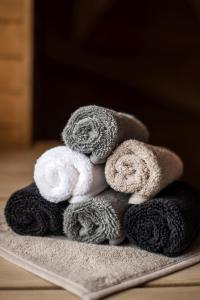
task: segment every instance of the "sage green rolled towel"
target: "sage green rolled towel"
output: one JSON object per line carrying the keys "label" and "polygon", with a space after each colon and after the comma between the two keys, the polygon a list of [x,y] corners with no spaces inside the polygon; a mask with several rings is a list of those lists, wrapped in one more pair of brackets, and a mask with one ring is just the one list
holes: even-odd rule
{"label": "sage green rolled towel", "polygon": [[111,189],[108,189],[95,197],[89,198],[85,200],[78,203],[70,204],[64,212],[63,226],[63,230],[66,236],[71,240],[82,242],[98,244],[108,242],[113,245],[122,242],[124,238],[124,234],[122,226],[122,222],[123,216],[128,205],[128,195],[122,193],[116,192]]}
{"label": "sage green rolled towel", "polygon": [[62,133],[63,142],[72,149],[90,156],[90,160],[95,164],[104,163],[106,159],[117,145],[123,141],[131,138],[146,142],[149,137],[149,133],[145,125],[135,117],[131,115],[114,111],[106,108],[93,105],[81,107],[74,112],[67,123]]}

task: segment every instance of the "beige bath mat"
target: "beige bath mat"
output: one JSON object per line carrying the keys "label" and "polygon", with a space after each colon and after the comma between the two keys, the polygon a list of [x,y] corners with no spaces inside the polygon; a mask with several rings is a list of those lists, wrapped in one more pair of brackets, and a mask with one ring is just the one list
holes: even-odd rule
{"label": "beige bath mat", "polygon": [[86,300],[99,299],[113,293],[135,286],[194,264],[200,261],[200,238],[195,244],[191,250],[186,254],[178,258],[168,258],[160,255],[152,254],[134,247],[126,246],[91,245],[68,241],[64,238],[58,237],[51,237],[45,238],[20,236],[12,232],[6,225],[2,211],[0,217],[0,253],[3,257],[16,264],[68,290]]}

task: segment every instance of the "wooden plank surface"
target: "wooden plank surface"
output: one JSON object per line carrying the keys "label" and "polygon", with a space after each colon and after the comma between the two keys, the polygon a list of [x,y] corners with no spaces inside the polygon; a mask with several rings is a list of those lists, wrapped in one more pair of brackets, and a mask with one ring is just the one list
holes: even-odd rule
{"label": "wooden plank surface", "polygon": [[3,144],[11,145],[29,145],[32,137],[32,132],[31,128],[32,124],[31,116],[32,106],[32,61],[33,57],[32,50],[32,31],[33,0],[0,0],[0,139]]}
{"label": "wooden plank surface", "polygon": [[22,146],[26,147],[27,145],[27,139],[26,135],[27,133],[24,134],[24,130],[25,131],[27,132],[27,128],[20,124],[21,125],[11,124],[9,125],[0,123],[0,138],[3,142],[3,145],[6,145],[6,147],[12,147],[14,144],[15,148],[17,146],[23,147]]}
{"label": "wooden plank surface", "polygon": [[[179,300],[177,299],[186,300],[190,299],[195,300],[199,300],[200,291],[200,287],[179,287],[177,288],[171,287],[167,288],[139,288],[131,289],[121,293],[109,297],[105,297],[104,299],[111,300],[131,300],[129,299],[138,300]],[[5,300],[38,300],[75,300],[80,299],[74,295],[63,290],[6,290],[2,290],[0,293],[0,299]]]}
{"label": "wooden plank surface", "polygon": [[24,288],[28,289],[53,288],[57,288],[55,285],[31,273],[27,271],[26,271],[19,267],[11,263],[0,257],[0,271],[1,269],[0,276],[0,289],[17,289],[21,288],[24,289]]}
{"label": "wooden plank surface", "polygon": [[200,287],[170,287],[166,288],[145,288],[147,289],[139,288],[131,289],[117,295],[111,296],[112,297],[108,297],[105,299],[112,300],[131,300],[129,299],[138,300],[179,300],[177,299],[186,300],[190,299],[195,300],[199,300],[200,298]]}
{"label": "wooden plank surface", "polygon": [[[22,95],[9,95],[3,94],[1,95],[0,96],[1,105],[0,114],[0,124],[14,125],[23,124],[23,120],[21,118],[19,119],[20,110],[20,106],[23,102],[24,100],[24,96]],[[17,103],[18,105],[15,104]]]}
{"label": "wooden plank surface", "polygon": [[146,284],[145,285],[145,286],[152,287],[156,287],[175,286],[200,286],[200,263],[198,263],[198,264],[174,273],[163,277],[152,281]]}
{"label": "wooden plank surface", "polygon": [[0,124],[0,138],[4,141],[2,142],[8,146],[12,146],[14,142],[15,144],[16,145],[21,145],[20,138],[21,140],[21,131],[19,127],[12,126],[8,126],[4,124]]}
{"label": "wooden plank surface", "polygon": [[2,149],[0,152],[0,197],[7,197],[14,191],[28,184],[33,181],[33,170],[35,161],[40,154],[48,148],[56,144],[57,143],[49,143],[39,144],[35,147],[25,150],[12,150],[12,148],[8,149]]}
{"label": "wooden plank surface", "polygon": [[1,0],[0,3],[0,21],[1,23],[5,23],[6,21],[10,23],[16,23],[20,22],[23,18],[23,1],[25,0]]}
{"label": "wooden plank surface", "polygon": [[0,58],[17,59],[23,59],[24,41],[25,38],[24,33],[24,26],[20,25],[12,24],[6,25],[8,24],[1,24],[0,22],[0,42],[1,40],[0,47]]}
{"label": "wooden plank surface", "polygon": [[0,91],[10,90],[14,92],[22,91],[24,87],[24,79],[25,81],[24,74],[24,66],[22,62],[21,61],[5,60],[0,60]]}
{"label": "wooden plank surface", "polygon": [[0,291],[0,299],[3,300],[79,300],[80,298],[74,295],[63,290],[4,290]]}

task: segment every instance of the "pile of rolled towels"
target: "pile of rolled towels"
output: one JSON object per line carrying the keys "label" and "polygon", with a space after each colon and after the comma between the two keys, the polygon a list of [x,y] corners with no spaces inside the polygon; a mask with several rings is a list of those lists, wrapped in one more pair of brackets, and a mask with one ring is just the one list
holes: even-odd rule
{"label": "pile of rolled towels", "polygon": [[53,235],[65,235],[67,239],[80,242],[115,245],[122,244],[141,248],[145,250],[169,256],[178,256],[190,246],[200,231],[200,193],[184,182],[178,181],[183,172],[183,163],[179,157],[169,149],[148,144],[149,133],[145,125],[134,116],[93,105],[78,108],[71,116],[62,132],[63,145],[48,150],[37,159],[34,170],[34,182],[28,186],[12,194],[5,207],[5,215],[7,223],[15,233],[22,235],[42,236]]}

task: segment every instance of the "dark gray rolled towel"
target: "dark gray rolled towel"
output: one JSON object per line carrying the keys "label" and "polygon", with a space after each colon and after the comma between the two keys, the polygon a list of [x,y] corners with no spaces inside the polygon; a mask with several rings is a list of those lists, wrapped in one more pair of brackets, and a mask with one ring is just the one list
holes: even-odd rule
{"label": "dark gray rolled towel", "polygon": [[128,195],[124,194],[108,189],[97,196],[88,198],[88,200],[82,201],[78,203],[70,204],[66,209],[64,213],[63,228],[64,233],[70,240],[74,240],[82,242],[100,244],[109,241],[110,244],[118,244],[124,240],[124,234],[122,226],[123,215],[128,205]]}
{"label": "dark gray rolled towel", "polygon": [[63,142],[72,149],[79,152],[90,155],[90,160],[95,164],[103,163],[117,145],[123,141],[131,138],[146,142],[148,140],[149,134],[145,125],[135,117],[128,114],[116,112],[112,110],[94,105],[81,107],[74,112],[68,121],[62,133]]}
{"label": "dark gray rolled towel", "polygon": [[57,204],[46,201],[40,194],[34,182],[32,184],[24,188],[19,190],[12,194],[7,203],[5,207],[5,213],[6,221],[13,231],[21,235],[42,236],[54,234],[55,235],[63,235],[62,226],[63,212],[67,205],[67,202],[61,202]]}
{"label": "dark gray rolled towel", "polygon": [[150,252],[161,253],[167,256],[178,256],[191,245],[191,244],[196,237],[200,230],[200,194],[184,182],[175,182],[166,188],[158,195],[154,198],[146,202],[139,205],[131,205],[126,212],[124,216],[124,228],[129,241]]}

